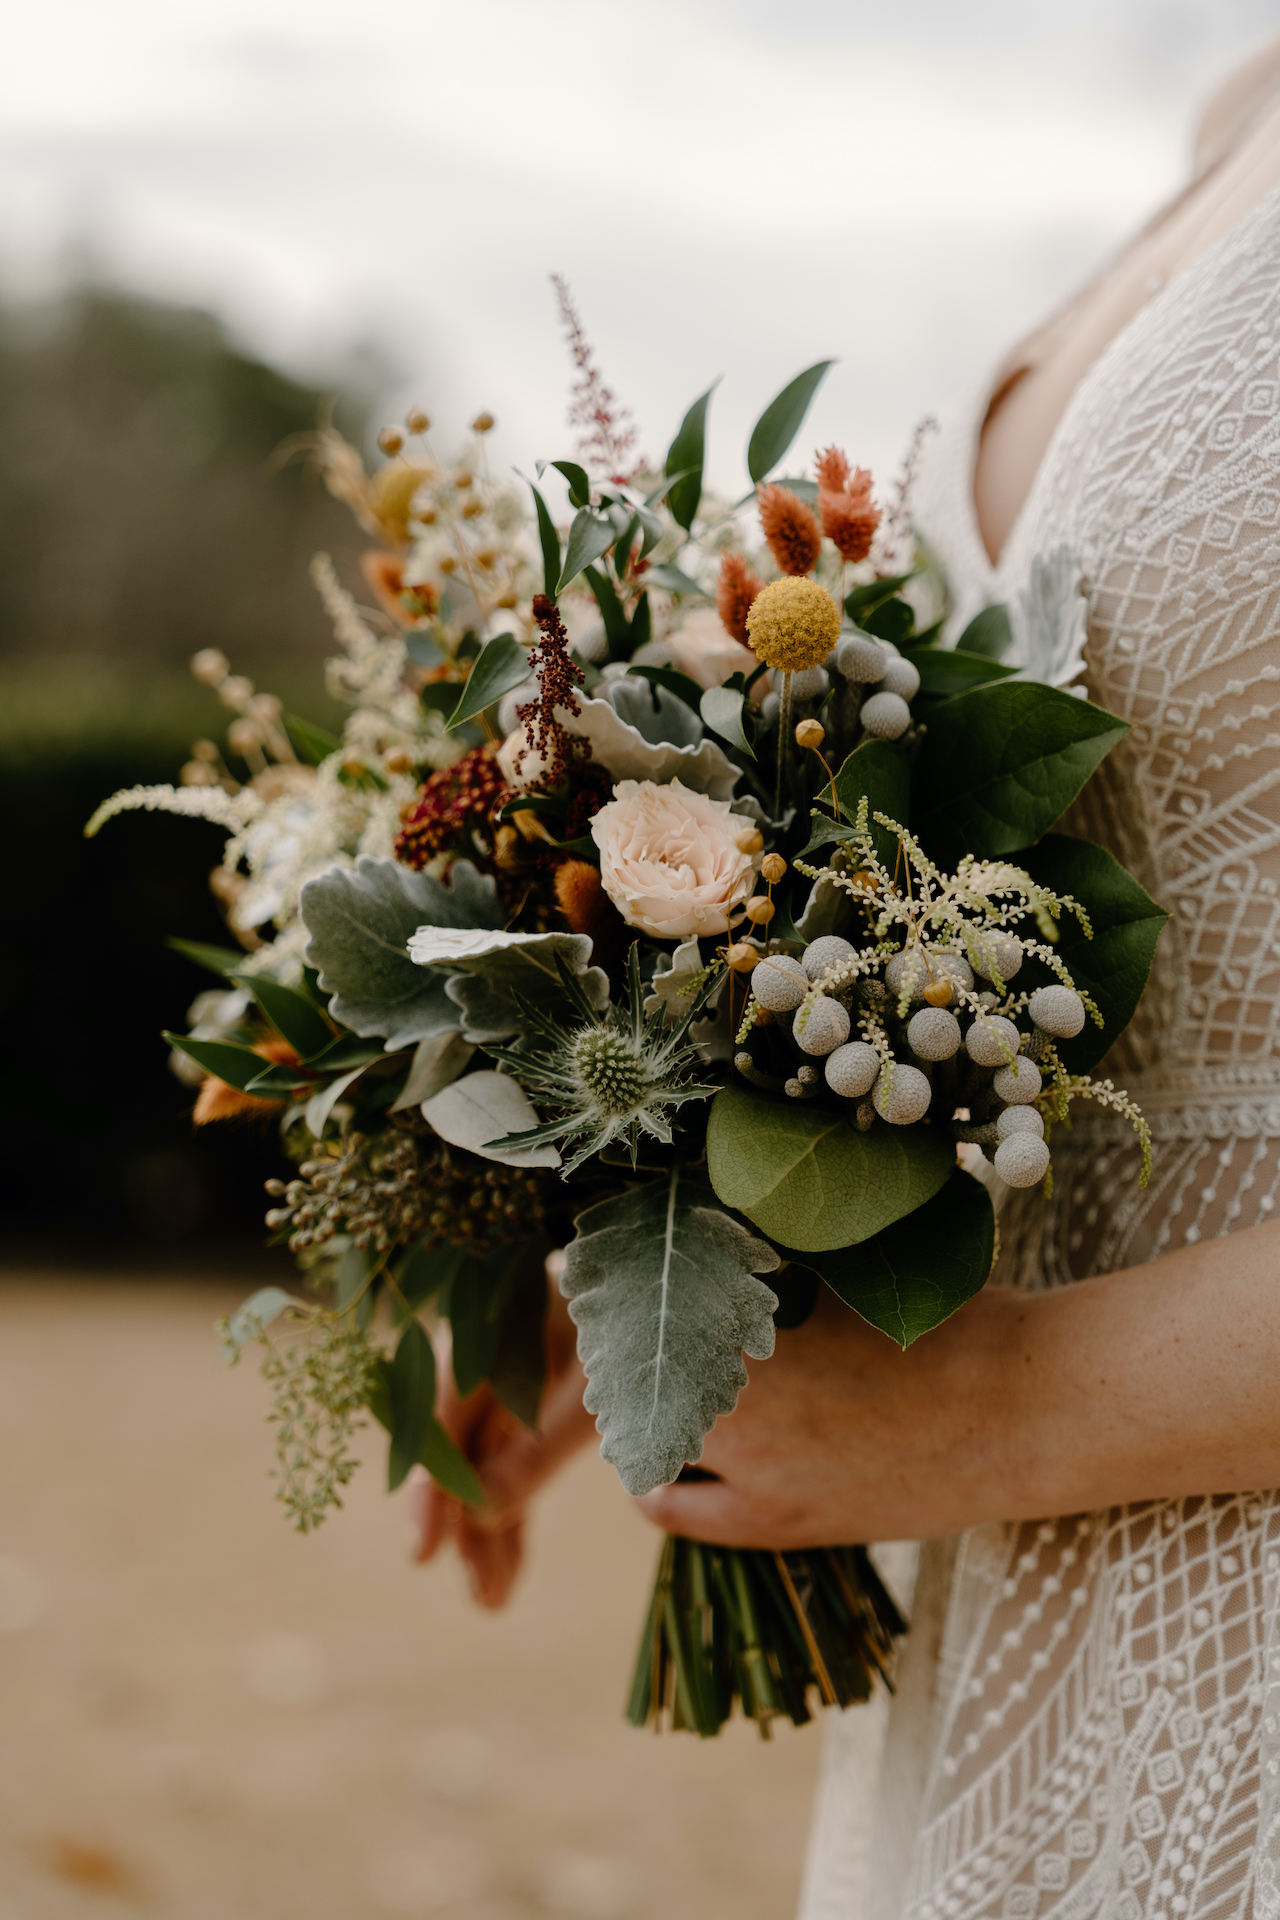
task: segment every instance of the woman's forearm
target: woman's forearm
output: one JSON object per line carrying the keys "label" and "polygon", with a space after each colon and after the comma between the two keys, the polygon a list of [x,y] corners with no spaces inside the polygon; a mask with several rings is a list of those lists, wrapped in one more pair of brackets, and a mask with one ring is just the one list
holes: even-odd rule
{"label": "woman's forearm", "polygon": [[1144,1266],[1043,1294],[989,1296],[998,1313],[988,1336],[986,1378],[975,1381],[978,1401],[993,1417],[997,1445],[981,1447],[974,1490],[988,1518],[1030,1518],[1153,1498],[1225,1492],[1280,1483],[1280,1239],[1274,1226],[1265,1225],[1167,1255]]}

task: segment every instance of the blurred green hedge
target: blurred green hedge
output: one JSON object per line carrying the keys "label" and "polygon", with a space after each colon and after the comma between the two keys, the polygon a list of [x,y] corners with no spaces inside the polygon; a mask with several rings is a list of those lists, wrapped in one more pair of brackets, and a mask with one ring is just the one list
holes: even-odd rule
{"label": "blurred green hedge", "polygon": [[[147,1246],[165,1261],[220,1257],[261,1264],[263,1180],[280,1162],[270,1126],[191,1128],[192,1091],[170,1074],[160,1028],[182,1024],[191,999],[212,981],[163,945],[168,934],[226,942],[206,881],[222,836],[207,824],[150,814],[119,817],[88,843],[82,827],[100,800],[120,786],[175,779],[194,736],[219,736],[231,715],[184,668],[194,648],[214,644],[290,708],[333,726],[337,713],[323,692],[322,667],[332,639],[306,573],[313,552],[324,547],[348,572],[361,542],[348,516],[303,468],[268,471],[281,440],[315,426],[325,399],[238,351],[211,317],[83,289],[40,311],[0,313],[0,829],[9,904],[0,955],[5,1021],[5,1099],[0,1104],[0,1204],[6,1257],[135,1262]],[[346,431],[361,436],[360,410],[348,408]]]}

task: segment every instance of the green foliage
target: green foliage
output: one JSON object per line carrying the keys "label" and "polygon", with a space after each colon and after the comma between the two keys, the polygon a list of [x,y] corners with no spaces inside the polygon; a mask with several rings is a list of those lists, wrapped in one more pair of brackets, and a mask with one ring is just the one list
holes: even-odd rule
{"label": "green foliage", "polygon": [[246,1300],[236,1312],[216,1323],[222,1342],[222,1357],[227,1364],[234,1365],[239,1359],[241,1350],[245,1344],[260,1337],[268,1326],[297,1304],[293,1296],[278,1287],[270,1286],[258,1290]]}
{"label": "green foliage", "polygon": [[206,943],[170,938],[164,944],[217,976],[225,976],[233,972],[244,963],[245,955],[243,949],[230,949]]}
{"label": "green foliage", "polygon": [[937,1128],[891,1126],[878,1120],[867,1133],[860,1132],[843,1113],[808,1103],[773,1101],[730,1081],[717,1093],[710,1110],[707,1142],[708,1172],[719,1199],[741,1212],[773,1240],[803,1252],[819,1252],[861,1242],[922,1205],[944,1184],[954,1157],[950,1140]]}
{"label": "green foliage", "polygon": [[343,746],[340,737],[321,727],[290,713],[284,718],[289,737],[299,757],[307,764],[318,765]]}
{"label": "green foliage", "polygon": [[411,1468],[419,1459],[433,1424],[436,1390],[435,1356],[429,1339],[417,1318],[411,1318],[403,1329],[386,1377],[391,1422],[388,1461],[388,1491],[393,1491],[402,1484]]}
{"label": "green foliage", "polygon": [[981,610],[967,626],[957,642],[957,649],[996,661],[1002,661],[1014,641],[1008,608],[1003,603],[996,603]]}
{"label": "green foliage", "polygon": [[678,525],[688,532],[696,516],[701,499],[705,458],[706,422],[709,404],[718,380],[690,406],[667,452],[665,466],[666,475],[685,474],[670,489],[667,495],[668,506]]}
{"label": "green foliage", "polygon": [[916,763],[911,825],[928,851],[942,866],[953,867],[968,852],[980,858],[998,858],[1034,844],[1066,810],[1102,759],[1128,731],[1128,724],[1083,700],[1037,684],[1010,680],[966,692],[936,708],[929,720],[928,747]]}
{"label": "green foliage", "polygon": [[748,472],[753,483],[758,485],[784,457],[798,433],[819,385],[834,361],[828,360],[816,364],[795,378],[775,396],[758,419],[750,435],[747,452]]}
{"label": "green foliage", "polygon": [[267,1064],[262,1057],[250,1048],[229,1041],[199,1040],[175,1031],[165,1031],[162,1036],[172,1047],[188,1056],[207,1071],[214,1074],[239,1091],[246,1091],[254,1080],[262,1075]]}
{"label": "green foliage", "polygon": [[[1093,939],[1086,938],[1074,916],[1063,917],[1056,950],[1079,990],[1091,995],[1104,1019],[1102,1029],[1087,1021],[1078,1037],[1054,1042],[1058,1055],[1069,1074],[1087,1073],[1101,1060],[1130,1021],[1147,984],[1158,938],[1169,916],[1110,853],[1091,842],[1051,833],[1024,857],[1028,872],[1044,887],[1079,900],[1088,913]],[[1031,958],[1016,980],[1018,990],[1031,990],[1056,978],[1043,963]]]}
{"label": "green foliage", "polygon": [[744,692],[724,684],[701,692],[698,709],[704,724],[751,760],[755,759],[754,751],[744,729]]}
{"label": "green foliage", "polygon": [[863,614],[860,624],[864,632],[878,638],[883,638],[899,648],[905,646],[914,632],[915,610],[903,600],[893,597],[881,601]]}
{"label": "green foliage", "polygon": [[[835,776],[835,791],[843,821],[849,823],[856,820],[861,799],[866,798],[871,819],[878,811],[909,825],[912,760],[908,751],[896,743],[872,738],[864,741],[850,753]],[[873,823],[871,833],[878,857],[893,871],[897,849],[895,838],[882,827]],[[810,840],[802,855],[833,838],[845,838],[840,834],[825,831],[815,814]],[[829,801],[829,786],[819,797]]]}
{"label": "green foliage", "polygon": [[361,857],[354,871],[334,868],[305,883],[301,897],[301,916],[310,937],[308,959],[320,971],[320,986],[330,995],[332,1016],[361,1036],[382,1035],[391,1051],[458,1025],[457,1006],[446,997],[443,976],[408,959],[408,937],[423,925],[456,928],[500,928],[506,916],[493,881],[464,860],[453,864],[450,886],[389,860],[381,861]]}
{"label": "green foliage", "polygon": [[237,984],[247,989],[272,1027],[297,1053],[302,1061],[310,1061],[316,1056],[324,1053],[334,1044],[335,1034],[332,1025],[303,994],[265,975],[240,972],[233,976]]}
{"label": "green foliage", "polygon": [[792,1256],[811,1265],[846,1304],[904,1348],[942,1322],[986,1283],[994,1260],[995,1222],[989,1195],[982,1183],[957,1167],[929,1201],[871,1238],[848,1247]]}
{"label": "green foliage", "polygon": [[513,633],[505,633],[492,638],[482,649],[447,724],[451,730],[479,714],[502,698],[504,694],[523,684],[530,677],[529,654]]}
{"label": "green foliage", "polygon": [[856,625],[860,625],[864,618],[885,602],[893,598],[904,584],[914,577],[914,570],[898,576],[890,576],[874,580],[852,589],[844,598],[844,609],[850,620]]}
{"label": "green foliage", "polygon": [[590,564],[604,555],[614,543],[618,533],[611,521],[590,507],[582,507],[571,524],[563,563],[555,591],[557,596]]}
{"label": "green foliage", "polygon": [[561,549],[559,533],[539,488],[531,481],[527,481],[534,501],[543,565],[544,581],[543,590],[548,597],[554,599],[557,595],[561,564]]}
{"label": "green foliage", "polygon": [[777,1267],[778,1255],[720,1209],[702,1181],[677,1166],[667,1177],[587,1208],[578,1217],[562,1283],[579,1335],[579,1351],[589,1382],[584,1404],[598,1417],[603,1457],[614,1465],[627,1491],[637,1495],[674,1479],[686,1461],[698,1459],[704,1436],[720,1414],[731,1412],[747,1379],[742,1353],[765,1359],[773,1351],[775,1294],[754,1276]]}
{"label": "green foliage", "polygon": [[1004,666],[995,658],[961,650],[921,646],[910,653],[910,660],[920,673],[920,695],[932,699],[949,699],[974,687],[990,684],[1008,676],[1015,670]]}
{"label": "green foliage", "polygon": [[313,1531],[332,1509],[342,1506],[340,1491],[350,1480],[359,1463],[349,1450],[354,1435],[365,1423],[361,1416],[374,1390],[378,1356],[368,1344],[353,1314],[314,1311],[294,1335],[275,1345],[264,1333],[262,1375],[272,1388],[272,1407],[267,1419],[276,1427],[276,1494],[300,1532]]}
{"label": "green foliage", "polygon": [[590,966],[591,940],[585,935],[558,931],[530,937],[517,945],[450,961],[457,970],[447,983],[447,997],[454,1022],[461,1011],[465,1036],[471,1042],[499,1041],[526,1025],[524,1009],[562,1014],[572,1003],[574,990],[566,986],[566,974],[594,1009],[608,1004],[609,982],[602,969]]}

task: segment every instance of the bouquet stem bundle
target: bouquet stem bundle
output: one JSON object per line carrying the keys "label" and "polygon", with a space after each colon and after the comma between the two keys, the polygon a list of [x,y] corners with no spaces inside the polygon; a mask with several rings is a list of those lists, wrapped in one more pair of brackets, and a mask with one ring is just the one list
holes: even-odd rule
{"label": "bouquet stem bundle", "polygon": [[785,1715],[798,1727],[811,1719],[809,1692],[816,1687],[822,1704],[844,1707],[869,1699],[877,1676],[891,1687],[895,1640],[907,1627],[863,1546],[781,1551],[718,1548],[673,1536],[664,1542],[626,1713],[633,1726],[692,1730],[705,1738],[716,1736],[732,1713],[735,1699],[768,1739],[773,1719]]}

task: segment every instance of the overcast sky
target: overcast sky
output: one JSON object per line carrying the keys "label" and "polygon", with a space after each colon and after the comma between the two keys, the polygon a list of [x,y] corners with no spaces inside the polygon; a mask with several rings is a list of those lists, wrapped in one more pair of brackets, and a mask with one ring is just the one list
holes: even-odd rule
{"label": "overcast sky", "polygon": [[712,471],[725,488],[740,484],[745,433],[759,408],[790,375],[817,358],[838,357],[805,439],[839,438],[860,461],[894,467],[914,419],[972,380],[1179,181],[1197,100],[1239,57],[1280,29],[1278,0],[892,0],[885,9],[854,0],[457,0],[47,0],[9,15],[0,81],[0,284],[14,297],[49,287],[86,253],[113,281],[216,308],[243,340],[289,367],[323,378],[356,341],[378,342],[404,374],[402,392],[454,427],[483,405],[499,416],[498,458],[518,464],[568,451],[565,360],[546,274],[569,276],[609,381],[633,407],[647,449],[661,454],[687,402],[723,373],[713,412]]}

